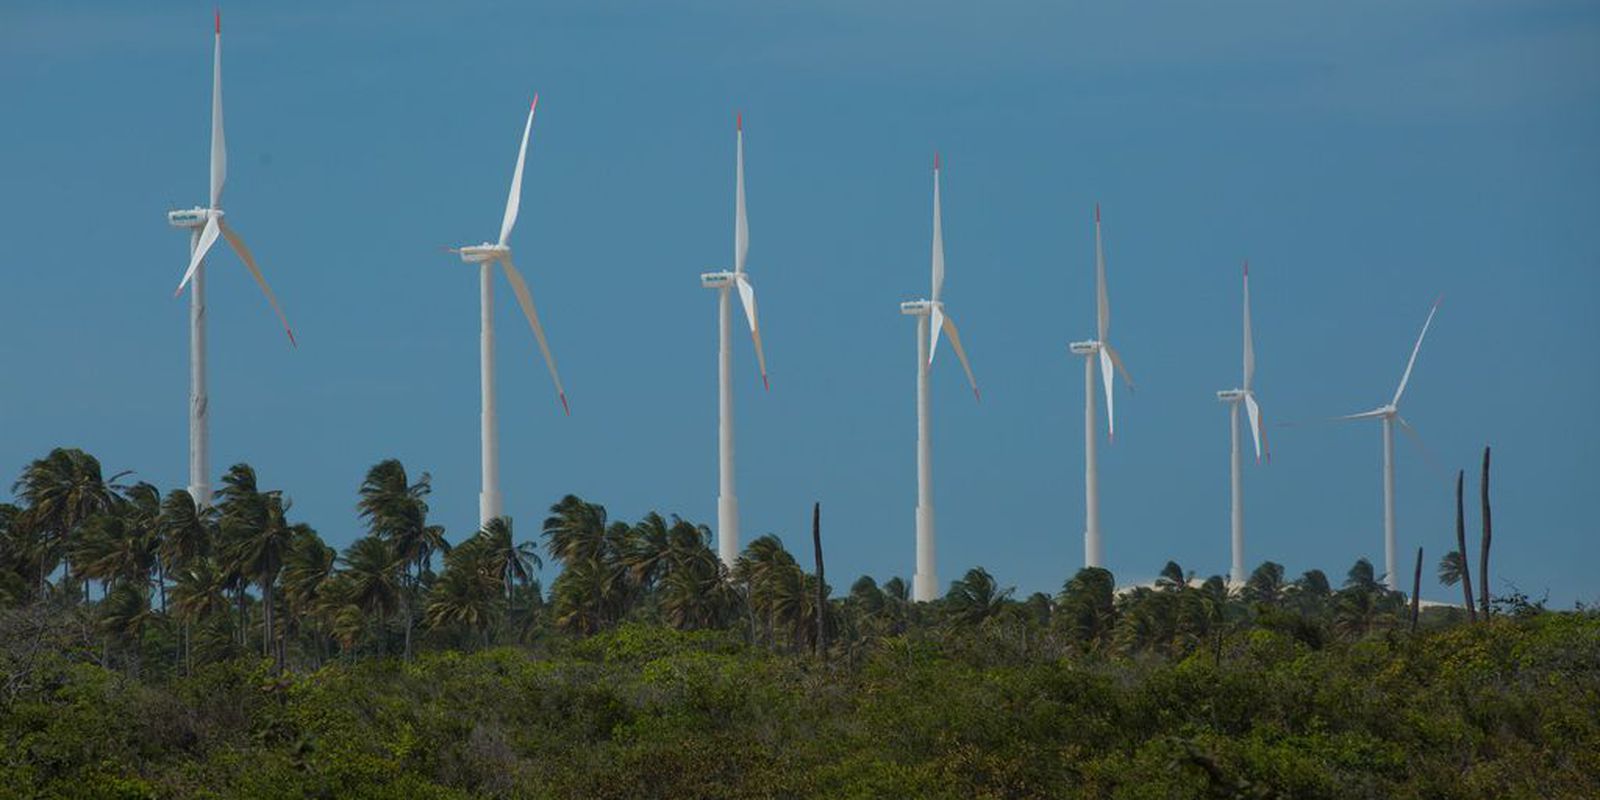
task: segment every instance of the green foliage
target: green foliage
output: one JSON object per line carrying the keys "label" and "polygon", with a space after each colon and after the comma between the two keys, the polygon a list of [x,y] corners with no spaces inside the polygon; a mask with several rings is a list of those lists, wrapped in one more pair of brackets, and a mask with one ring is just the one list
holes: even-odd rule
{"label": "green foliage", "polygon": [[1415,635],[1399,624],[1405,601],[1360,560],[1337,590],[1318,569],[1289,582],[1281,565],[1263,563],[1240,588],[1167,562],[1154,584],[1119,588],[1108,570],[1082,569],[1053,597],[1039,592],[1020,600],[984,568],[970,569],[935,603],[913,603],[903,579],[861,577],[836,599],[775,534],[754,538],[730,571],[714,553],[706,527],[651,512],[635,524],[608,519],[605,507],[569,495],[554,505],[541,530],[548,560],[560,569],[547,599],[535,574],[541,558],[502,517],[455,545],[427,518],[430,481],[390,459],[371,468],[357,504],[368,530],[341,553],[289,516],[288,496],[259,486],[248,464],[229,469],[215,509],[198,506],[186,492],[116,484],[82,451],[57,450],[28,466],[16,487],[22,506],[0,505],[0,797],[90,798],[875,797],[1111,798],[1598,797],[1600,786],[1600,614],[1555,612],[1515,591],[1496,600],[1497,618],[1471,625],[1460,608],[1428,608]]}

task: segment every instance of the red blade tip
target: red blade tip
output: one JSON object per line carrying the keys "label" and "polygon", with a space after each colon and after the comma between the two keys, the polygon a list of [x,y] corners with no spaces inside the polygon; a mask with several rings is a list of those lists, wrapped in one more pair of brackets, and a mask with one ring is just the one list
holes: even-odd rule
{"label": "red blade tip", "polygon": [[764,390],[770,391],[770,384],[767,375],[763,373],[762,378],[763,382]]}
{"label": "red blade tip", "polygon": [[220,35],[220,6],[214,10],[215,28],[216,34]]}
{"label": "red blade tip", "polygon": [[736,131],[742,132],[742,112],[736,112]]}
{"label": "red blade tip", "polygon": [[979,403],[981,403],[981,391],[976,387],[972,390],[974,391],[975,399]]}
{"label": "red blade tip", "polygon": [[1095,222],[1098,223],[1101,221],[1100,206],[1097,201],[1095,204]]}
{"label": "red blade tip", "polygon": [[940,154],[936,149],[934,160],[934,170],[937,171],[940,169],[941,160],[940,162]]}
{"label": "red blade tip", "polygon": [[1435,308],[1441,305],[1444,295],[1442,291],[1437,297],[1433,304]]}
{"label": "red blade tip", "polygon": [[289,339],[293,348],[297,349],[298,346],[297,341],[291,329],[286,327],[285,329]]}
{"label": "red blade tip", "polygon": [[559,395],[561,404],[562,404],[565,415],[570,416],[570,408],[565,394],[562,391]]}
{"label": "red blade tip", "polygon": [[532,101],[530,105],[530,112],[536,109],[539,97],[538,93],[536,92],[533,97]]}
{"label": "red blade tip", "polygon": [[1245,259],[1243,263],[1243,271],[1245,276],[1247,277],[1249,273],[1248,259]]}

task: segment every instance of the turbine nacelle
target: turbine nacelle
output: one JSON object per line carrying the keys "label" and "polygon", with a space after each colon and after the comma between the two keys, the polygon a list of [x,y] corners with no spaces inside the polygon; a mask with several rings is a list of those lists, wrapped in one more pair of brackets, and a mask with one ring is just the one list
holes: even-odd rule
{"label": "turbine nacelle", "polygon": [[920,299],[920,300],[901,302],[900,308],[902,315],[919,316],[927,316],[931,315],[936,307],[942,310],[943,306],[942,302]]}
{"label": "turbine nacelle", "polygon": [[1241,389],[1220,390],[1215,393],[1220,402],[1241,402],[1251,392]]}
{"label": "turbine nacelle", "polygon": [[486,243],[478,245],[462,247],[453,251],[459,254],[463,261],[467,263],[483,263],[499,259],[505,259],[509,260],[511,251],[509,246]]}
{"label": "turbine nacelle", "polygon": [[1072,354],[1085,356],[1092,355],[1098,352],[1101,348],[1101,343],[1096,340],[1088,340],[1086,341],[1074,342],[1069,344],[1069,349]]}
{"label": "turbine nacelle", "polygon": [[736,283],[736,274],[731,271],[723,271],[702,273],[700,277],[703,288],[722,289],[734,287]]}
{"label": "turbine nacelle", "polygon": [[174,227],[191,229],[202,228],[210,218],[221,218],[225,213],[220,209],[210,209],[196,206],[190,209],[175,210],[167,212],[168,224]]}

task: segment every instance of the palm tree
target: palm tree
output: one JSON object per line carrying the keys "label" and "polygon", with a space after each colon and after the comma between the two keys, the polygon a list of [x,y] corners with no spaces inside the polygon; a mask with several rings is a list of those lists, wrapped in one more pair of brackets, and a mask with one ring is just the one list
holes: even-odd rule
{"label": "palm tree", "polygon": [[443,527],[427,523],[428,506],[425,499],[431,491],[431,476],[424,472],[416,482],[410,482],[400,460],[388,459],[370,468],[361,487],[358,508],[371,534],[389,541],[405,565],[402,576],[406,584],[401,594],[401,612],[405,623],[404,658],[411,659],[411,635],[413,624],[412,602],[424,572],[431,572],[431,561],[434,553],[449,553],[449,543],[445,540]]}
{"label": "palm tree", "polygon": [[1282,603],[1285,597],[1286,588],[1284,567],[1274,562],[1265,561],[1252,572],[1243,589],[1243,597],[1250,602],[1270,606],[1276,606]]}
{"label": "palm tree", "polygon": [[353,650],[354,640],[351,629],[352,621],[348,608],[354,608],[360,616],[363,631],[373,621],[381,623],[393,614],[398,604],[401,590],[401,574],[406,562],[396,554],[388,542],[374,536],[368,536],[354,542],[341,557],[345,569],[340,574],[343,605],[336,616],[336,627],[346,645],[347,652]]}
{"label": "palm tree", "polygon": [[423,619],[431,629],[458,625],[471,633],[485,646],[488,642],[488,631],[502,618],[507,598],[502,594],[503,578],[496,565],[491,562],[491,553],[482,540],[474,539],[456,548],[446,556],[444,570],[430,591]]}
{"label": "palm tree", "polygon": [[294,530],[287,519],[288,502],[277,491],[258,494],[248,513],[232,514],[224,512],[223,528],[235,531],[228,557],[249,581],[254,583],[262,591],[263,655],[274,657],[278,670],[283,666],[283,654],[278,645],[274,620],[274,591]]}
{"label": "palm tree", "polygon": [[552,586],[552,606],[558,625],[569,630],[588,632],[624,615],[632,598],[628,562],[624,556],[633,545],[633,529],[624,523],[609,523],[604,506],[586,502],[575,496],[569,495],[551,507],[551,516],[545,520],[542,531],[548,552],[564,569]]}
{"label": "palm tree", "polygon": [[950,618],[957,623],[975,626],[997,615],[1014,592],[1014,588],[999,589],[993,577],[984,568],[978,567],[969,570],[961,579],[952,582],[945,599]]}
{"label": "palm tree", "polygon": [[27,521],[32,531],[38,536],[36,557],[39,564],[39,596],[43,596],[48,576],[61,560],[67,546],[85,522],[95,515],[110,512],[115,502],[115,480],[125,473],[120,473],[108,481],[103,478],[100,462],[92,456],[77,448],[55,448],[46,457],[31,462],[13,486],[13,493],[26,504]]}
{"label": "palm tree", "polygon": [[186,671],[192,671],[193,659],[193,643],[192,628],[195,623],[214,617],[226,618],[228,605],[226,596],[227,584],[223,572],[212,559],[202,556],[188,560],[172,572],[175,580],[171,596],[171,608],[182,624],[183,659]]}
{"label": "palm tree", "polygon": [[776,645],[778,632],[782,631],[793,645],[799,648],[814,629],[808,611],[814,612],[815,601],[808,596],[815,587],[808,584],[808,577],[777,537],[769,534],[753,540],[736,562],[733,572],[734,580],[744,585],[753,618],[758,620],[769,641]]}
{"label": "palm tree", "polygon": [[282,579],[283,594],[290,616],[290,622],[297,630],[309,620],[315,634],[319,664],[322,658],[326,638],[317,622],[320,608],[325,599],[325,589],[336,573],[338,554],[334,548],[325,544],[315,530],[303,524],[293,526],[291,539],[284,560]]}
{"label": "palm tree", "polygon": [[[163,571],[163,587],[168,577],[178,574],[197,561],[211,555],[218,532],[218,513],[213,507],[199,505],[187,490],[180,489],[170,492],[162,502],[160,512],[155,523],[158,531],[159,548],[158,552]],[[184,645],[184,658],[188,659],[190,632],[188,619],[182,619],[181,635]],[[163,593],[162,605],[164,611],[167,607],[167,598]]]}

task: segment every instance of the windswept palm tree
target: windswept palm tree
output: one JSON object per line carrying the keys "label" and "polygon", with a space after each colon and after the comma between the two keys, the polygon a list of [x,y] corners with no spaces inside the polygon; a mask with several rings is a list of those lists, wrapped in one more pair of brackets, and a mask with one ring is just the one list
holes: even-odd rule
{"label": "windswept palm tree", "polygon": [[[388,542],[372,535],[355,541],[341,557],[344,567],[340,574],[341,605],[354,608],[361,618],[361,630],[366,630],[374,624],[382,626],[397,609],[401,587],[401,574],[406,562],[396,554]],[[346,645],[347,652],[353,651],[357,639],[352,637],[352,621],[347,608],[341,608],[335,617],[336,633]]]}
{"label": "windswept palm tree", "polygon": [[446,556],[444,569],[430,591],[423,619],[430,628],[461,627],[482,644],[488,644],[489,632],[505,614],[506,598],[502,593],[503,580],[496,564],[492,563],[489,550],[481,541],[474,539],[456,548]]}
{"label": "windswept palm tree", "polygon": [[56,448],[43,458],[30,463],[13,486],[13,493],[25,503],[27,523],[37,537],[35,557],[39,564],[39,596],[43,596],[48,577],[60,562],[70,542],[91,517],[111,511],[116,501],[115,482],[124,472],[107,481],[103,476],[99,460],[77,448]]}
{"label": "windswept palm tree", "polygon": [[992,576],[984,568],[978,567],[969,570],[961,579],[952,582],[945,598],[946,607],[952,620],[962,624],[976,626],[998,614],[1014,591],[1011,587],[1001,590]]}
{"label": "windswept palm tree", "polygon": [[1089,567],[1081,570],[1064,584],[1057,601],[1056,617],[1065,628],[1069,639],[1086,652],[1101,652],[1110,646],[1113,632],[1117,622],[1115,602],[1115,579],[1108,570],[1098,567]]}
{"label": "windswept palm tree", "polygon": [[1272,561],[1265,561],[1252,572],[1243,589],[1243,598],[1250,602],[1272,606],[1280,605],[1284,601],[1286,589],[1284,567]]}
{"label": "windswept palm tree", "polygon": [[227,584],[223,572],[211,558],[200,556],[187,561],[172,574],[175,580],[171,596],[171,612],[180,620],[183,650],[183,660],[187,671],[192,671],[193,659],[193,627],[202,621],[215,618],[227,619],[228,601],[226,597]]}
{"label": "windswept palm tree", "polygon": [[304,524],[294,525],[290,542],[285,556],[282,576],[283,594],[290,617],[290,622],[296,631],[309,624],[315,637],[319,663],[324,654],[325,632],[319,622],[321,607],[326,599],[324,590],[336,573],[338,558],[337,550],[325,544],[315,530]]}
{"label": "windswept palm tree", "polygon": [[400,597],[400,608],[404,623],[404,658],[411,659],[413,618],[412,603],[425,572],[431,572],[431,561],[435,553],[448,553],[450,548],[442,526],[427,524],[429,508],[425,498],[431,493],[431,476],[424,472],[416,482],[410,482],[403,465],[396,458],[381,462],[370,469],[360,489],[359,511],[371,534],[387,540],[405,565],[402,576],[404,584]]}

